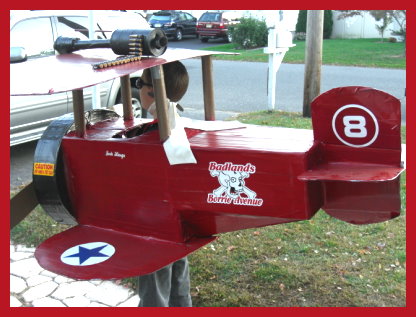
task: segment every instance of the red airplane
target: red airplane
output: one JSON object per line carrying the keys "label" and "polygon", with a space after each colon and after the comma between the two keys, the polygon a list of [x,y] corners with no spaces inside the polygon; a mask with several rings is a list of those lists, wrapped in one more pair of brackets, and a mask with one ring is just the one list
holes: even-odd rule
{"label": "red airplane", "polygon": [[[387,93],[367,87],[342,87],[333,89],[318,96],[311,105],[313,130],[307,130],[239,124],[214,120],[211,55],[219,52],[176,49],[169,49],[160,57],[144,57],[140,60],[121,65],[95,69],[90,66],[116,57],[107,50],[99,49],[66,54],[14,65],[11,69],[11,95],[47,94],[73,90],[74,114],[62,117],[51,124],[38,143],[34,159],[33,182],[25,192],[35,190],[37,198],[32,198],[32,206],[39,202],[53,219],[75,226],[46,240],[36,249],[35,256],[42,267],[55,273],[78,279],[111,279],[147,274],[191,253],[214,240],[221,233],[309,219],[321,208],[333,217],[355,224],[366,224],[389,220],[400,215],[400,175],[404,168],[401,153],[400,128],[401,124],[400,101]],[[117,77],[128,83],[129,74],[147,68],[152,68],[158,115],[158,129],[150,129],[154,124],[150,119],[133,118],[127,92],[123,118],[108,110],[91,111],[84,118],[82,89]],[[164,95],[162,63],[201,56],[204,80],[206,121],[184,120],[170,131]],[[175,128],[185,133],[185,143],[192,160],[171,162],[184,149],[173,142],[169,151],[165,145],[176,138]],[[18,71],[29,73],[47,72],[52,81],[33,81],[31,85],[18,85]],[[17,203],[23,194],[12,203],[12,212]]]}

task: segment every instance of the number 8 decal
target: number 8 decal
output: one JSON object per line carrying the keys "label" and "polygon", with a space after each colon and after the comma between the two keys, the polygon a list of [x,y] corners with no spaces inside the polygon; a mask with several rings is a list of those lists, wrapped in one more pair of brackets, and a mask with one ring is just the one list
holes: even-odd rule
{"label": "number 8 decal", "polygon": [[365,117],[361,116],[344,116],[343,118],[343,122],[345,126],[344,132],[347,137],[356,138],[363,138],[367,136],[367,129],[365,128],[365,124],[366,122]]}
{"label": "number 8 decal", "polygon": [[332,120],[332,128],[335,135],[340,141],[346,145],[353,147],[365,147],[370,145],[378,138],[379,128],[378,123],[376,118],[372,112],[363,106],[354,104],[346,105],[338,109],[335,113]]}

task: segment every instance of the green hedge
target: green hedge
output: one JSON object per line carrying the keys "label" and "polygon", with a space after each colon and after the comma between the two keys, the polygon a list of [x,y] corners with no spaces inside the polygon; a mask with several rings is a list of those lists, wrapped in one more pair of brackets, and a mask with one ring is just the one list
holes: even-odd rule
{"label": "green hedge", "polygon": [[268,33],[267,26],[264,20],[262,21],[252,18],[241,18],[240,23],[235,25],[230,29],[232,37],[232,42],[236,44],[240,48],[248,49],[249,48],[262,47],[267,46],[268,38]]}
{"label": "green hedge", "polygon": [[[325,39],[329,39],[332,33],[333,25],[333,21],[332,10],[324,10],[324,19],[323,34],[323,38]],[[296,26],[296,33],[306,33],[307,17],[307,10],[301,10],[299,11],[298,20]]]}

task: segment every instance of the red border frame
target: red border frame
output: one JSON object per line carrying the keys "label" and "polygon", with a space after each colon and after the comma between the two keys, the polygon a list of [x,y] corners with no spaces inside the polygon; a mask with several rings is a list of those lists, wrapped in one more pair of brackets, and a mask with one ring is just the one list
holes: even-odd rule
{"label": "red border frame", "polygon": [[[364,314],[368,315],[395,314],[405,315],[414,314],[416,305],[414,289],[415,275],[414,261],[415,255],[410,248],[411,244],[407,243],[407,307],[403,308],[314,308],[310,309],[304,308],[231,308],[225,309],[225,314],[233,313],[241,315],[264,314],[305,314],[336,315]],[[415,101],[415,91],[411,87],[407,92],[407,122],[410,122],[407,141],[407,161],[411,163],[407,167],[407,189],[413,190],[415,186],[414,169],[413,163],[414,133],[415,127],[413,123],[415,116],[415,110],[413,101]],[[9,208],[9,199],[6,195],[7,183],[10,179],[5,167],[8,162],[10,167],[10,153],[8,138],[4,137],[0,139],[1,153],[1,164],[3,168],[0,179],[1,189],[0,210],[6,212]],[[211,9],[221,7],[225,9],[254,9],[253,2],[247,3],[235,1],[227,1],[225,6],[221,1],[205,3],[190,1],[181,1],[180,8],[185,9]],[[415,58],[416,50],[413,46],[415,39],[413,30],[416,13],[411,10],[412,3],[401,4],[408,12],[407,56],[408,69],[415,69]],[[174,309],[163,313],[183,315],[206,315],[223,314],[224,308],[189,308],[187,309]],[[9,307],[8,287],[2,286],[0,296],[0,312],[7,315],[33,314],[23,309]],[[19,4],[2,3],[2,6],[13,6],[13,8],[2,8],[0,21],[1,25],[2,38],[5,42],[9,42],[9,33],[6,34],[8,10],[13,9],[24,9],[31,6],[26,2]],[[389,7],[398,5],[389,1],[350,1],[345,3],[349,8],[360,9],[366,9],[370,7]],[[1,222],[1,254],[8,254],[9,225],[8,212]],[[407,242],[415,241],[416,233],[411,227],[415,224],[415,214],[407,211]],[[309,2],[304,4],[297,2],[285,9],[304,7],[311,9],[312,3],[315,7],[324,6],[328,8],[335,6],[339,7],[342,5],[327,1],[326,3]],[[2,69],[6,72],[1,82],[8,87],[9,69],[7,51],[4,45],[1,53]],[[74,314],[73,309],[61,310],[54,308],[40,308],[35,311],[41,314]],[[0,117],[0,127],[3,136],[9,134],[9,117],[4,112]],[[159,2],[147,3],[146,7],[153,8],[180,9],[174,6],[175,2],[170,1],[165,4]],[[1,262],[2,281],[7,281],[9,272],[9,260],[3,255]],[[68,9],[62,6],[69,4],[66,2],[42,2],[42,7]],[[275,2],[268,2],[260,4],[256,2],[255,7],[265,9],[275,9],[282,4]],[[108,2],[95,1],[86,3],[80,7],[89,7],[93,6],[97,9],[103,9],[103,5],[108,7]],[[407,210],[413,211],[415,204],[411,194],[407,200]],[[407,87],[414,82],[414,73],[410,72],[407,76]],[[1,95],[3,107],[7,107],[10,98],[5,94]],[[114,311],[99,309],[100,314],[114,315]],[[160,311],[156,308],[146,310],[143,314],[151,313],[156,314]],[[132,2],[129,7],[133,9],[140,6],[140,2]],[[124,313],[141,313],[136,310],[124,310]],[[338,9],[346,9],[344,5]],[[72,2],[72,7],[76,6]]]}

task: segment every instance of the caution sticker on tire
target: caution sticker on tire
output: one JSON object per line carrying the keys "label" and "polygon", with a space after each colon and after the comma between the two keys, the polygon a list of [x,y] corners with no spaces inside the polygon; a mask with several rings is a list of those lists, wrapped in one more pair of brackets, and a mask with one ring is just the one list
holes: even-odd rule
{"label": "caution sticker on tire", "polygon": [[49,163],[34,163],[33,174],[33,175],[48,176],[54,176],[54,172],[55,164]]}

